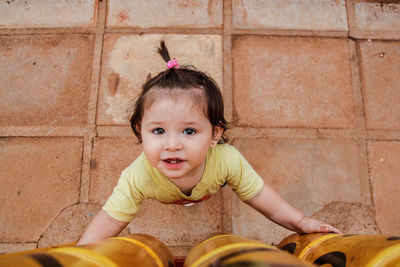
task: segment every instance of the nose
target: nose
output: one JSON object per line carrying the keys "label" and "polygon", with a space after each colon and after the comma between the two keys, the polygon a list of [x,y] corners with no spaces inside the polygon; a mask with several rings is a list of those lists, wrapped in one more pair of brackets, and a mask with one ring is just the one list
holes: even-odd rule
{"label": "nose", "polygon": [[183,145],[178,135],[172,134],[168,134],[166,140],[165,145],[165,149],[168,150],[172,151],[181,150],[183,147]]}

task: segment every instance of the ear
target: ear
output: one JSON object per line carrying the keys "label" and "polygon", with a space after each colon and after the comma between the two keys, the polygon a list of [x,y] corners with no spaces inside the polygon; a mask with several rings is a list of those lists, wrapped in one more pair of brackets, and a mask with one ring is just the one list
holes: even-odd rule
{"label": "ear", "polygon": [[211,145],[212,148],[216,146],[221,137],[223,133],[223,128],[219,127],[220,126],[215,126],[213,130],[213,136],[212,140]]}
{"label": "ear", "polygon": [[135,126],[135,130],[140,134],[141,134],[141,125],[140,124],[136,124]]}
{"label": "ear", "polygon": [[142,136],[141,129],[140,125],[136,125],[135,128],[135,129],[134,133],[138,141],[138,144],[142,144],[143,142]]}

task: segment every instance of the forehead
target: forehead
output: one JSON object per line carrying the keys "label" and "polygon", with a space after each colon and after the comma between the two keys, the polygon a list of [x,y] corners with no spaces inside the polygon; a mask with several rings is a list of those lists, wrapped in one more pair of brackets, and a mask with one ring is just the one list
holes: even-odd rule
{"label": "forehead", "polygon": [[189,109],[194,109],[199,110],[207,116],[206,112],[207,108],[207,101],[205,95],[204,90],[198,89],[162,89],[152,88],[146,95],[144,102],[143,108],[145,112],[153,107],[158,106],[163,102],[164,106],[168,103],[172,106],[179,104],[181,108],[185,107]]}
{"label": "forehead", "polygon": [[177,99],[167,97],[165,98],[157,99],[149,108],[145,110],[144,115],[144,119],[150,120],[171,121],[187,121],[204,120],[208,120],[202,108],[198,104],[195,100],[189,97],[184,97]]}

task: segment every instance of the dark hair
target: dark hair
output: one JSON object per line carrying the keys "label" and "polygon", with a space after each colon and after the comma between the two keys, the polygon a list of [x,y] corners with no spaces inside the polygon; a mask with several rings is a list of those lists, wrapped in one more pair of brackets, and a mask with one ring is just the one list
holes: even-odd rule
{"label": "dark hair", "polygon": [[[149,91],[153,88],[158,91],[163,91],[166,93],[172,93],[177,91],[181,91],[193,96],[195,96],[194,90],[201,90],[200,97],[206,104],[204,111],[210,122],[213,127],[218,126],[222,128],[224,132],[227,128],[227,122],[224,117],[224,110],[223,99],[219,88],[215,81],[209,76],[203,72],[197,70],[192,66],[181,66],[178,68],[172,67],[160,73],[156,76],[150,79],[143,85],[142,90],[136,101],[133,114],[130,120],[132,129],[140,144],[142,141],[140,130],[145,107],[146,108],[153,103],[148,99]],[[171,59],[164,41],[161,41],[158,52],[164,60],[166,62],[170,61]],[[225,143],[227,139],[223,135],[218,143]]]}

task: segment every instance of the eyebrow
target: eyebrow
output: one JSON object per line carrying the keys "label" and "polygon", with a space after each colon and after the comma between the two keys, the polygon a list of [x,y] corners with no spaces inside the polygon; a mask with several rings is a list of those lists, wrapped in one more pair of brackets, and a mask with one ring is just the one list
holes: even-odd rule
{"label": "eyebrow", "polygon": [[[166,124],[166,122],[160,121],[152,121],[148,123],[147,122],[146,126],[161,125]],[[196,121],[189,121],[185,122],[179,122],[184,125],[195,126],[199,125],[200,124]]]}

